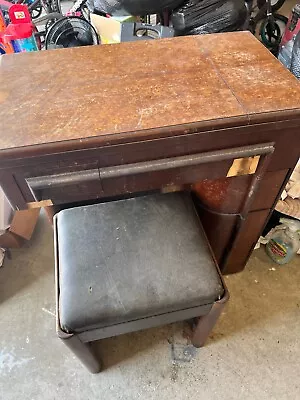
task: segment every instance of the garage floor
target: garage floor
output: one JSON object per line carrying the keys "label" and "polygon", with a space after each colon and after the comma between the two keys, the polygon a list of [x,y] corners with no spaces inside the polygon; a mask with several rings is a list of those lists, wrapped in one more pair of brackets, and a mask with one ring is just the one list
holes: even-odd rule
{"label": "garage floor", "polygon": [[11,260],[7,260],[0,270],[0,400],[10,400],[103,399],[107,400],[162,399],[244,399],[300,399],[299,377],[300,341],[300,257],[286,267],[278,267],[269,261],[263,250],[255,251],[244,272],[225,278],[231,293],[231,301],[205,348],[194,349],[185,337],[185,324],[177,324],[104,340],[97,345],[106,369],[98,375],[90,375],[57,338],[55,332],[55,320],[52,231],[46,219],[42,214],[32,241],[25,248],[13,251]]}

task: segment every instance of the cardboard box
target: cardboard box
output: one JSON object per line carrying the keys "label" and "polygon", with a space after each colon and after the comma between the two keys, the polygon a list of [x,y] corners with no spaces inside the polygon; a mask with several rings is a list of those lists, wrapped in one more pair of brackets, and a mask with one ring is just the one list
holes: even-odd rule
{"label": "cardboard box", "polygon": [[39,216],[40,208],[18,211],[14,213],[10,227],[6,231],[0,235],[0,248],[18,248],[22,246],[24,242],[30,240],[37,222]]}
{"label": "cardboard box", "polygon": [[25,240],[30,240],[38,219],[40,210],[41,209],[37,208],[19,211],[13,211],[3,192],[0,187],[0,248],[16,248],[21,247]]}
{"label": "cardboard box", "polygon": [[122,23],[127,22],[135,22],[137,18],[132,16],[116,17],[107,18],[96,14],[91,13],[90,16],[91,22],[101,39],[101,44],[109,44],[120,43],[121,37]]}

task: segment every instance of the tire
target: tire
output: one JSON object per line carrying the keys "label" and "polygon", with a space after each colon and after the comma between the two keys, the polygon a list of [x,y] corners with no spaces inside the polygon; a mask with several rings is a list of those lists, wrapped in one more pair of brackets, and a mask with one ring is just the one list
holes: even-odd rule
{"label": "tire", "polygon": [[[272,51],[276,51],[281,41],[281,39],[284,33],[285,27],[288,21],[288,18],[279,14],[274,14],[274,20],[275,18],[274,25],[274,31],[273,31],[270,36],[269,28],[270,30],[270,23],[268,19],[266,17],[262,22],[260,28],[259,34],[261,38],[262,43]],[[283,23],[285,25],[283,29],[280,27],[279,22]]]}
{"label": "tire", "polygon": [[[273,13],[279,10],[285,2],[285,0],[271,0],[272,7],[272,11]],[[262,8],[266,1],[267,0],[257,0],[257,5],[259,9]]]}
{"label": "tire", "polygon": [[42,14],[43,9],[42,6],[37,6],[37,7],[31,10],[30,13],[32,19],[34,19],[39,18]]}
{"label": "tire", "polygon": [[[47,8],[47,14],[58,13],[58,14],[62,14],[60,0],[48,0],[47,2],[46,0]],[[51,27],[58,19],[54,18],[48,20],[45,25],[45,35]],[[44,40],[45,38],[47,36],[44,36]]]}

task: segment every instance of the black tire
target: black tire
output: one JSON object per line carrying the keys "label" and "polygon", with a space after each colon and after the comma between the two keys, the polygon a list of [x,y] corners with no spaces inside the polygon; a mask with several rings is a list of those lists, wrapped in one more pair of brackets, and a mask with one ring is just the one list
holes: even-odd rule
{"label": "black tire", "polygon": [[35,20],[36,25],[35,36],[37,41],[41,48],[45,47],[44,46],[45,39],[47,32],[56,21],[64,17],[62,14],[53,12],[54,13],[47,14],[41,17],[36,21]]}
{"label": "black tire", "polygon": [[[285,2],[285,0],[273,0],[272,9],[272,11],[273,13],[279,10]],[[262,8],[266,1],[267,0],[257,0],[257,4],[258,8]]]}
{"label": "black tire", "polygon": [[45,33],[49,32],[48,31],[51,27],[57,20],[58,19],[49,19],[45,25]]}
{"label": "black tire", "polygon": [[[61,9],[60,0],[47,0],[42,4],[40,0],[34,0],[33,3],[28,6],[29,11],[32,12],[32,10],[39,9],[41,9],[41,14],[42,14],[43,9],[47,15],[53,12],[61,13]],[[35,16],[35,18],[38,18],[40,15],[39,16]]]}
{"label": "black tire", "polygon": [[40,17],[42,13],[43,9],[42,6],[37,6],[37,7],[31,10],[30,13],[32,19],[35,19]]}
{"label": "black tire", "polygon": [[[62,14],[60,0],[48,0],[47,3],[47,14],[56,13]],[[45,27],[45,35],[51,27],[58,19],[54,18],[55,19],[50,19],[46,22]],[[45,37],[44,38],[45,40]]]}
{"label": "black tire", "polygon": [[[281,41],[282,36],[284,33],[285,27],[287,23],[288,22],[288,18],[282,15],[278,14],[274,14],[274,28],[273,32],[271,32],[270,25],[268,18],[265,18],[262,22],[260,28],[259,34],[261,38],[262,43],[272,51],[276,51]],[[278,23],[278,22],[282,22],[285,25],[283,29],[282,29]]]}

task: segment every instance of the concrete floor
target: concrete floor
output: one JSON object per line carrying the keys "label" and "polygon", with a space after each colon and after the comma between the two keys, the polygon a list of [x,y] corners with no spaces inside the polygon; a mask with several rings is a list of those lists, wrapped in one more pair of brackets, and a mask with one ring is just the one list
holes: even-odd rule
{"label": "concrete floor", "polygon": [[107,400],[162,399],[244,399],[300,399],[299,377],[300,341],[299,337],[300,325],[300,256],[289,266],[279,267],[269,261],[263,250],[255,251],[243,273],[225,278],[231,293],[231,300],[206,346],[195,350],[184,336],[185,325],[181,323],[104,340],[97,345],[106,369],[98,375],[90,375],[57,338],[55,332],[55,318],[52,237],[52,231],[43,215],[39,222],[32,241],[24,248],[12,251],[12,259],[6,261],[0,272],[0,400],[10,400],[103,399]]}

